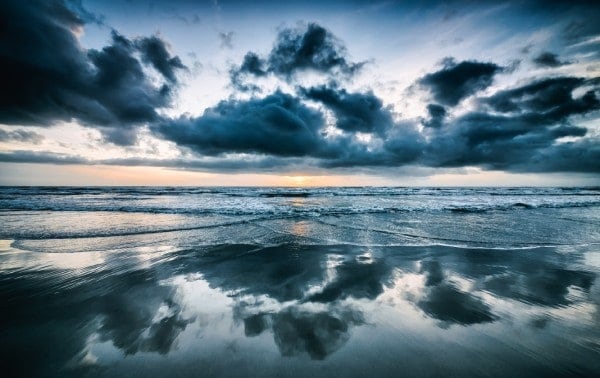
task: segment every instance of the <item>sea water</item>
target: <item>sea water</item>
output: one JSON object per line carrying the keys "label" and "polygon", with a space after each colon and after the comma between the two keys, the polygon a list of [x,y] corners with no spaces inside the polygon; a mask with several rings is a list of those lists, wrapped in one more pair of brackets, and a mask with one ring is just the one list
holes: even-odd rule
{"label": "sea water", "polygon": [[231,376],[235,377],[324,376],[591,376],[600,373],[600,188],[417,188],[395,187],[311,188],[105,187],[4,187],[0,189],[0,356],[4,376]]}

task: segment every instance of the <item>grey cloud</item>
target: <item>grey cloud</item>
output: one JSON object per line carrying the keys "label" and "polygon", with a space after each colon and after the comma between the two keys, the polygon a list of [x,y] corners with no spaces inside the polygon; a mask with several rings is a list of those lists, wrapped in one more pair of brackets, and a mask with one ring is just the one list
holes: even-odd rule
{"label": "grey cloud", "polygon": [[[352,75],[362,64],[348,61],[344,47],[328,30],[316,24],[281,30],[271,52],[264,58],[250,51],[237,71],[232,69],[232,79],[244,86],[244,74],[256,77],[275,75],[287,79],[299,72],[310,70],[328,74],[332,85],[296,89],[296,95],[277,91],[265,96],[241,100],[231,98],[207,109],[198,117],[184,116],[172,119],[160,116],[157,110],[169,106],[177,81],[177,72],[185,68],[180,60],[169,53],[166,43],[156,36],[130,39],[113,31],[111,44],[97,50],[83,50],[73,32],[83,27],[83,21],[59,1],[48,2],[32,1],[25,4],[3,3],[0,55],[0,71],[5,87],[0,96],[0,122],[8,124],[50,125],[58,121],[77,120],[81,123],[99,129],[105,140],[122,145],[135,143],[141,125],[147,123],[154,136],[173,142],[190,154],[188,159],[116,159],[90,160],[75,156],[48,153],[17,151],[0,153],[1,161],[64,164],[148,165],[210,170],[283,170],[297,167],[328,168],[392,168],[408,165],[431,167],[475,166],[513,171],[567,171],[598,172],[599,151],[597,137],[587,136],[587,129],[572,124],[574,116],[586,117],[599,111],[598,80],[569,77],[545,78],[474,101],[476,109],[456,117],[452,112],[452,106],[488,87],[503,68],[493,63],[446,60],[442,69],[422,77],[417,83],[429,89],[435,101],[427,106],[428,118],[402,120],[371,91],[351,92],[341,87],[340,75]],[[165,81],[158,87],[144,74],[147,67],[155,69]],[[341,133],[329,133],[325,110],[334,116],[334,125]],[[35,137],[14,131],[2,137],[15,140]],[[358,133],[368,134],[367,138],[359,137]]]}
{"label": "grey cloud", "polygon": [[529,159],[512,163],[511,170],[518,172],[579,172],[600,173],[600,140],[596,139],[583,139],[583,140],[567,142],[554,145],[550,147],[536,151],[534,155],[529,157]]}
{"label": "grey cloud", "polygon": [[[596,96],[598,81],[593,79],[589,80],[575,77],[555,77],[535,81],[517,88],[500,91],[490,97],[481,100],[493,110],[502,113],[511,113],[536,112],[547,121],[560,121],[571,115],[587,113],[599,109],[600,103]],[[573,93],[577,88],[595,87],[596,89],[588,89],[582,97],[574,98]]]}
{"label": "grey cloud", "polygon": [[345,46],[327,29],[315,23],[310,23],[296,28],[284,28],[279,31],[275,44],[267,57],[262,58],[252,51],[245,55],[243,63],[238,67],[234,67],[231,71],[232,83],[240,88],[241,79],[247,76],[254,76],[259,77],[270,73],[286,79],[302,71],[313,71],[332,75],[353,76],[364,66],[365,62],[352,62],[348,59]]}
{"label": "grey cloud", "polygon": [[176,82],[176,70],[186,69],[179,57],[176,56],[172,57],[168,50],[165,42],[157,36],[150,37],[143,37],[136,41],[136,43],[142,55],[143,61],[149,63],[168,80],[171,82]]}
{"label": "grey cloud", "polygon": [[23,142],[37,144],[41,143],[45,137],[35,132],[22,129],[13,130],[7,131],[0,128],[0,141],[3,142],[12,142],[10,141]]}
{"label": "grey cloud", "polygon": [[[584,136],[587,130],[581,127],[543,123],[543,118],[533,114],[529,114],[521,116],[501,116],[475,112],[458,118],[450,126],[442,128],[430,141],[424,154],[424,165],[443,167],[478,166],[491,169],[515,170],[518,165],[520,170],[534,170],[534,156],[543,150],[554,159],[547,164],[565,159],[556,153],[558,148],[554,144],[556,139],[567,136]],[[580,171],[583,167],[575,159],[569,162],[571,171]],[[583,147],[580,142],[576,142],[576,146]]]}
{"label": "grey cloud", "polygon": [[320,132],[325,122],[321,113],[302,104],[298,98],[281,92],[276,92],[263,98],[244,101],[222,101],[217,106],[207,109],[200,118],[181,118],[163,122],[154,129],[159,135],[180,145],[188,147],[199,153],[206,155],[216,155],[234,152],[268,154],[279,156],[324,156],[327,145]]}
{"label": "grey cloud", "polygon": [[64,4],[71,10],[78,15],[81,20],[86,23],[94,23],[98,25],[105,25],[105,19],[104,15],[92,12],[87,9],[83,6],[82,0],[69,0]]}
{"label": "grey cloud", "polygon": [[186,158],[169,159],[135,158],[88,159],[81,156],[48,152],[40,152],[18,150],[9,152],[0,152],[0,162],[13,163],[32,163],[65,165],[72,164],[126,166],[142,166],[165,167],[177,169],[196,169],[205,171],[232,172],[241,170],[270,171],[279,171],[284,168],[291,169],[306,169],[311,165],[317,165],[317,161],[311,161],[304,158],[287,158],[272,156],[247,156],[243,159],[232,159],[226,156],[220,158],[208,159]]}
{"label": "grey cloud", "polygon": [[356,132],[374,133],[382,134],[394,124],[393,117],[391,110],[383,105],[383,101],[371,92],[363,93],[350,93],[343,89],[339,89],[323,86],[306,89],[301,89],[302,94],[309,99],[320,102],[333,111],[335,115],[337,128],[345,131]]}
{"label": "grey cloud", "polygon": [[237,89],[242,91],[257,90],[258,88],[256,85],[245,82],[245,76],[249,74],[258,77],[263,77],[267,75],[266,66],[266,62],[256,54],[252,52],[248,52],[244,57],[240,67],[234,67],[230,69],[230,79],[233,86]]}
{"label": "grey cloud", "polygon": [[240,71],[249,73],[256,76],[265,76],[267,73],[265,66],[267,63],[256,54],[249,51],[244,57],[243,63],[240,68]]}
{"label": "grey cloud", "polygon": [[415,122],[395,122],[391,108],[383,105],[383,101],[371,92],[359,93],[361,92],[350,93],[345,90],[332,87],[321,86],[307,89],[301,88],[301,93],[309,99],[320,102],[334,113],[336,120],[335,126],[339,129],[349,133],[357,132],[370,133],[382,141],[382,149],[377,151],[346,139],[342,155],[321,163],[326,167],[373,166],[395,166],[414,162],[420,154],[424,141],[422,135],[417,131]]}
{"label": "grey cloud", "polygon": [[570,62],[561,61],[557,55],[553,53],[549,52],[542,52],[532,60],[536,65],[544,67],[558,67],[569,63]]}
{"label": "grey cloud", "polygon": [[464,61],[457,63],[452,59],[445,59],[443,68],[436,72],[428,74],[417,81],[423,86],[429,89],[434,99],[440,104],[450,106],[455,106],[463,99],[474,94],[479,91],[484,89],[491,85],[494,75],[502,70],[503,68],[493,63],[488,63],[473,61]]}
{"label": "grey cloud", "polygon": [[422,122],[424,126],[432,128],[440,128],[442,125],[447,113],[446,109],[442,106],[437,104],[427,104],[427,111],[429,115],[429,119],[425,120]]}
{"label": "grey cloud", "polygon": [[[154,134],[192,152],[192,157],[171,160],[149,159],[119,159],[88,161],[68,156],[15,153],[5,153],[0,158],[4,161],[48,162],[58,164],[76,164],[148,165],[210,170],[236,170],[279,171],[297,168],[329,169],[358,168],[393,168],[407,165],[449,168],[468,166],[519,172],[549,172],[553,171],[600,172],[600,144],[595,136],[586,136],[589,130],[571,123],[574,116],[587,117],[600,110],[600,102],[597,97],[597,80],[571,77],[556,77],[536,81],[514,88],[501,91],[475,102],[480,108],[458,116],[448,116],[446,108],[435,103],[428,106],[429,118],[420,121],[426,127],[419,131],[418,120],[398,121],[373,93],[350,92],[332,87],[299,88],[300,97],[278,91],[264,97],[245,100],[228,100],[208,109],[200,117],[181,117],[177,119],[164,119],[150,127]],[[333,112],[341,134],[328,134],[325,116],[321,111],[304,103],[304,99],[314,100]],[[356,132],[369,133],[372,140],[367,143],[357,137]],[[566,143],[564,137],[572,138]]]}
{"label": "grey cloud", "polygon": [[229,49],[233,48],[233,42],[234,32],[230,31],[231,32],[220,32],[218,33],[218,37],[220,42],[220,46],[223,48],[229,48]]}
{"label": "grey cloud", "polygon": [[287,28],[280,31],[276,43],[269,56],[269,63],[271,70],[277,74],[288,76],[300,70],[312,69],[316,71],[327,72],[337,70],[345,74],[353,74],[362,67],[363,63],[352,63],[347,60],[345,47],[336,39],[330,31],[315,23],[310,23],[305,27],[293,29]]}
{"label": "grey cloud", "polygon": [[[519,171],[570,171],[593,172],[599,171],[597,142],[592,138],[576,140],[568,143],[557,143],[558,139],[565,137],[584,137],[587,133],[587,129],[570,124],[569,120],[572,116],[589,114],[600,109],[600,103],[596,94],[597,83],[592,80],[570,77],[557,77],[541,80],[512,89],[501,91],[480,101],[495,112],[476,111],[468,113],[453,120],[432,135],[424,156],[426,165],[452,167],[468,165],[478,165],[486,168]],[[581,88],[589,88],[581,96],[575,97],[574,92]]]}
{"label": "grey cloud", "polygon": [[[67,7],[64,2],[59,0],[43,1],[36,0],[25,3],[10,0],[2,3],[0,38],[0,78],[3,83],[3,90],[0,94],[0,122],[8,124],[47,126],[57,122],[76,119],[85,125],[99,128],[107,140],[117,144],[132,144],[135,140],[136,133],[120,133],[114,129],[127,129],[143,123],[155,121],[159,118],[156,109],[169,106],[174,83],[174,70],[182,68],[178,57],[172,57],[166,52],[164,42],[156,37],[142,38],[137,43],[113,31],[111,44],[99,50],[85,50],[79,44],[74,32],[85,27],[82,18]],[[136,57],[137,52],[142,53],[145,62],[155,67],[168,82],[157,87],[145,75],[142,64]]]}
{"label": "grey cloud", "polygon": [[[304,104],[301,98],[278,91],[262,98],[222,101],[217,106],[207,109],[202,116],[194,118],[186,117],[164,121],[152,129],[161,137],[188,148],[202,155],[219,156],[229,153],[244,153],[282,157],[301,157],[315,159],[317,166],[328,168],[358,166],[396,166],[412,162],[419,156],[423,140],[413,123],[395,123],[390,110],[382,105],[382,101],[371,93],[352,93],[325,87],[301,89],[305,96],[320,102],[333,111],[337,119],[336,127],[347,132],[343,135],[327,135],[325,129],[325,116],[319,111]],[[371,132],[382,144],[383,148],[373,149],[356,139],[355,131]]]}
{"label": "grey cloud", "polygon": [[90,161],[79,156],[77,156],[47,152],[19,151],[14,151],[10,152],[0,152],[0,162],[17,163],[31,163],[54,164],[90,164]]}
{"label": "grey cloud", "polygon": [[[596,96],[597,84],[594,80],[570,77],[557,77],[541,80],[512,89],[501,91],[488,98],[481,99],[482,103],[495,112],[476,111],[466,114],[455,119],[432,136],[425,155],[425,165],[452,167],[475,165],[487,168],[517,171],[570,171],[593,172],[599,171],[598,159],[599,155],[598,143],[592,138],[576,140],[568,143],[558,143],[557,140],[564,137],[581,137],[587,135],[587,129],[569,124],[570,116],[589,114],[600,109],[600,102]],[[574,92],[581,88],[589,88],[581,96],[575,97]]]}
{"label": "grey cloud", "polygon": [[596,35],[600,32],[600,28],[596,23],[588,21],[588,19],[592,19],[596,16],[600,15],[600,7],[593,8],[589,7],[585,9],[586,16],[579,14],[567,24],[563,27],[562,34],[567,41],[573,43],[581,42],[587,38]]}

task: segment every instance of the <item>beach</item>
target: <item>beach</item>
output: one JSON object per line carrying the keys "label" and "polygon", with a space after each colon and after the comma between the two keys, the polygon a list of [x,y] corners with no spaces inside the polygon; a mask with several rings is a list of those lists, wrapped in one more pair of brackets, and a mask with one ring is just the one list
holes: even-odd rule
{"label": "beach", "polygon": [[1,187],[0,192],[0,350],[5,376],[229,376],[233,377],[376,376],[463,376],[510,377],[592,376],[600,372],[600,188],[411,188],[355,187],[351,188],[59,187]]}

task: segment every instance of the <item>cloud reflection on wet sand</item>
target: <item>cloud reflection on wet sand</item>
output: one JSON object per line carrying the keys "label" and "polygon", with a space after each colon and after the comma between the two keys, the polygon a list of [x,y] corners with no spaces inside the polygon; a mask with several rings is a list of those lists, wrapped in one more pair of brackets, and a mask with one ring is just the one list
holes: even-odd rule
{"label": "cloud reflection on wet sand", "polygon": [[[584,253],[565,253],[551,247],[528,250],[494,250],[441,247],[371,247],[282,244],[277,246],[233,245],[194,248],[182,251],[152,254],[142,263],[128,254],[116,254],[72,274],[71,270],[37,263],[33,269],[6,269],[0,274],[3,330],[0,346],[12,373],[34,375],[54,375],[90,373],[104,375],[126,371],[128,364],[145,361],[136,368],[149,375],[157,374],[155,355],[163,356],[162,369],[175,362],[182,370],[193,369],[203,357],[213,360],[212,376],[222,374],[220,361],[241,359],[240,368],[251,372],[252,360],[263,358],[272,369],[294,365],[295,359],[319,360],[351,375],[361,375],[350,369],[352,359],[369,356],[390,344],[412,351],[422,350],[416,357],[425,368],[437,348],[429,343],[452,344],[459,350],[469,350],[471,341],[496,351],[487,357],[487,363],[499,365],[495,374],[517,372],[523,366],[545,373],[588,373],[599,366],[589,363],[599,346],[597,269],[584,264]],[[466,360],[467,352],[459,360],[438,362],[452,371],[469,374],[475,366]],[[516,351],[537,357],[513,366],[509,362]],[[561,358],[553,361],[543,358],[556,348],[562,348]],[[300,374],[308,374],[320,365],[307,364]],[[517,339],[513,332],[527,332],[528,340]],[[375,334],[380,335],[379,346],[368,340]],[[509,349],[500,349],[496,343],[508,343]]]}

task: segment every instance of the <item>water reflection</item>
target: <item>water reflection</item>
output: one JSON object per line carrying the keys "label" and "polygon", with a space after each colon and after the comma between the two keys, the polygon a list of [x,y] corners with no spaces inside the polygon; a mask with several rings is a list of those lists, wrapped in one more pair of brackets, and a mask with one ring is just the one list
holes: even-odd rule
{"label": "water reflection", "polygon": [[442,269],[441,265],[437,260],[425,261],[421,264],[421,268],[420,272],[425,275],[425,282],[421,298],[416,305],[428,315],[445,323],[454,323],[464,325],[494,321],[495,317],[491,313],[491,308],[480,299],[466,292],[462,291],[450,282],[447,281]]}
{"label": "water reflection", "polygon": [[302,310],[296,307],[291,307],[277,313],[257,314],[244,318],[244,325],[245,335],[249,337],[256,336],[269,329],[273,332],[274,340],[282,356],[294,356],[306,353],[313,359],[323,359],[343,346],[349,338],[349,326],[364,324],[362,313],[348,309],[344,311],[336,311],[332,313],[328,311],[315,312]]}
{"label": "water reflection", "polygon": [[[224,359],[237,353],[251,359],[254,352],[275,349],[284,361],[303,356],[321,361],[340,353],[340,358],[351,359],[373,347],[362,329],[383,330],[390,343],[401,339],[403,348],[427,348],[428,342],[418,339],[423,337],[444,342],[446,335],[478,324],[478,333],[463,333],[483,344],[499,339],[515,350],[519,350],[521,341],[502,335],[522,323],[547,335],[533,340],[528,350],[549,351],[567,340],[574,342],[563,356],[570,363],[572,355],[593,356],[599,347],[597,269],[585,264],[584,251],[565,253],[553,248],[514,251],[464,249],[445,247],[405,247],[313,246],[285,244],[260,248],[254,245],[225,245],[158,254],[142,264],[131,258],[108,256],[103,262],[72,275],[69,269],[45,268],[0,271],[0,318],[3,328],[0,340],[0,352],[15,374],[38,375],[49,372],[79,375],[82,371],[102,373],[96,369],[114,358],[114,352],[107,352],[107,345],[120,353],[123,362],[130,356],[162,355],[182,363],[195,361],[189,353],[206,343]],[[219,339],[239,344],[237,349],[222,349]],[[400,339],[392,335],[415,332],[414,338]],[[597,365],[575,365],[581,371]],[[554,361],[544,361],[551,369]],[[549,327],[550,319],[559,326]]]}

